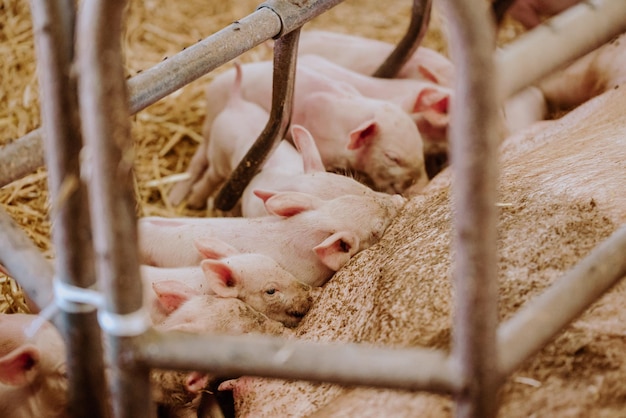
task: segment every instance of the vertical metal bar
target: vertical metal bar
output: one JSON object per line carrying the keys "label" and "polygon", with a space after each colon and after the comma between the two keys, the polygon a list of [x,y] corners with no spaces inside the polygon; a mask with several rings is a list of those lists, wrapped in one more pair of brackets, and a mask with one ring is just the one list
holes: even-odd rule
{"label": "vertical metal bar", "polygon": [[215,205],[218,209],[226,211],[232,209],[238,201],[246,187],[270,154],[284,137],[288,128],[291,119],[297,57],[297,50],[300,33],[300,27],[278,39],[275,44],[274,51],[274,63],[272,101],[269,120],[263,131],[218,193],[215,200]]}
{"label": "vertical metal bar", "polygon": [[454,210],[453,227],[453,249],[455,253],[453,271],[455,309],[452,352],[466,384],[466,390],[456,396],[456,417],[492,418],[497,414],[497,390],[498,384],[496,338],[497,313],[496,226],[496,209],[495,204],[497,177],[496,155],[498,110],[493,55],[495,47],[494,24],[486,3],[481,1],[445,0],[444,4],[450,24],[452,58],[458,70],[452,111],[451,136],[451,165],[453,172],[452,197]]}
{"label": "vertical metal bar", "polygon": [[374,73],[372,76],[382,78],[394,78],[402,67],[417,49],[427,31],[430,18],[432,0],[413,0],[412,14],[409,27],[405,35],[400,41],[397,46]]}
{"label": "vertical metal bar", "polygon": [[[72,0],[42,1],[31,2],[40,83],[43,126],[45,133],[45,155],[48,171],[48,183],[51,195],[53,228],[52,237],[55,248],[55,261],[56,279],[71,285],[89,288],[95,284],[94,266],[86,188],[80,179],[79,154],[82,144],[79,128],[76,83],[71,74],[74,46],[75,5]],[[68,395],[68,417],[105,417],[107,409],[101,338],[94,310],[84,313],[61,313],[61,320],[57,322],[68,344],[67,357],[69,382]]]}
{"label": "vertical metal bar", "polygon": [[[97,274],[100,284],[105,293],[103,312],[122,316],[139,312],[142,306],[142,293],[138,259],[136,218],[132,171],[133,157],[130,130],[128,95],[123,69],[123,59],[121,41],[123,12],[127,2],[123,0],[88,0],[82,3],[78,19],[77,51],[79,74],[79,98],[83,133],[87,149],[82,168],[92,170],[88,173],[91,213]],[[154,415],[154,407],[150,402],[149,371],[146,367],[132,363],[133,337],[123,336],[111,332],[106,334],[109,350],[110,390],[114,417],[140,418]]]}

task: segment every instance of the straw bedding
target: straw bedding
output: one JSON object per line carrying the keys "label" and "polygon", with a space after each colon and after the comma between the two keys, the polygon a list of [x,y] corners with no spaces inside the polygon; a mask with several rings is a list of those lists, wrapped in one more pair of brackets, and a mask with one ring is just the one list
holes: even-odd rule
{"label": "straw bedding", "polygon": [[[169,206],[163,198],[170,186],[158,181],[167,176],[184,171],[201,137],[201,128],[204,111],[204,88],[219,69],[132,116],[132,136],[135,146],[135,164],[138,216],[179,215],[202,216],[204,212]],[[164,0],[130,1],[124,43],[126,54],[126,70],[129,77],[156,64],[253,11],[260,1],[242,0],[232,2],[192,0],[181,2],[168,2]],[[0,0],[0,145],[4,145],[40,126],[38,87],[29,6],[25,0]],[[406,30],[411,1],[384,2],[371,0],[348,0],[308,24],[305,28],[321,28],[362,35],[396,43]],[[26,232],[47,257],[52,257],[48,198],[45,169],[41,169],[0,189],[0,204]],[[20,288],[11,280],[0,273],[0,312],[27,312]],[[443,52],[447,49],[440,15],[436,14],[423,44]],[[241,56],[242,61],[269,59],[272,53],[263,45]],[[500,42],[505,42],[520,32],[519,26],[509,21],[500,36]],[[555,353],[553,363],[532,365],[546,372],[563,367],[559,353]],[[525,394],[519,393],[519,402],[523,402]],[[589,377],[589,388],[594,384]]]}

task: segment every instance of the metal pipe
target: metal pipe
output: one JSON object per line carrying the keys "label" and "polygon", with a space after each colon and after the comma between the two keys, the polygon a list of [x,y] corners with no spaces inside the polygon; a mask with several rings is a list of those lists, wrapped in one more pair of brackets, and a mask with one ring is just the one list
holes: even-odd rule
{"label": "metal pipe", "polygon": [[131,113],[137,112],[193,81],[280,33],[282,27],[280,17],[269,8],[261,8],[244,18],[236,21],[194,45],[189,47],[155,66],[136,75],[128,80]]}
{"label": "metal pipe", "polygon": [[499,328],[498,333],[500,373],[505,376],[514,372],[524,360],[539,350],[569,323],[577,317],[620,279],[626,276],[626,226],[622,226],[542,294],[533,300]]}
{"label": "metal pipe", "polygon": [[291,119],[293,103],[293,96],[296,73],[297,51],[300,29],[295,29],[277,40],[274,47],[274,63],[272,93],[272,101],[269,119],[264,129],[239,164],[231,174],[228,180],[220,189],[215,199],[215,207],[224,211],[232,210],[242,195],[243,191],[271,153],[285,136]]}
{"label": "metal pipe", "polygon": [[[76,82],[71,73],[74,50],[75,3],[71,0],[44,1],[31,1],[41,100],[42,123],[46,138],[45,151],[51,200],[52,239],[55,249],[55,261],[56,279],[67,284],[85,288],[93,286],[96,281],[94,266],[86,187],[80,179],[79,154],[82,144],[78,114]],[[67,344],[68,390],[68,417],[107,417],[107,406],[101,337],[97,322],[95,311],[81,313],[62,312],[60,318],[56,320]]]}
{"label": "metal pipe", "polygon": [[498,387],[496,347],[497,303],[496,206],[498,123],[498,109],[493,58],[495,46],[495,30],[488,6],[485,2],[468,2],[464,0],[447,0],[443,3],[448,18],[451,38],[451,56],[458,70],[455,85],[455,99],[452,104],[450,141],[451,166],[454,179],[451,192],[454,210],[453,225],[453,247],[455,254],[453,261],[454,305],[452,356],[460,369],[462,379],[466,385],[465,390],[456,396],[455,417],[492,418],[497,414],[497,391]]}
{"label": "metal pipe", "polygon": [[52,283],[54,274],[53,264],[44,257],[39,249],[30,239],[22,229],[0,205],[0,241],[0,262],[8,272],[19,284],[30,300],[29,307],[33,313],[39,312],[40,308],[47,306],[53,301]]}
{"label": "metal pipe", "polygon": [[500,85],[498,90],[502,99],[510,97],[566,63],[595,49],[617,35],[626,31],[626,2],[610,0],[588,0],[566,10],[532,30],[522,35],[515,41],[496,53],[496,65]]}
{"label": "metal pipe", "polygon": [[[105,296],[99,315],[109,314],[109,318],[117,318],[121,329],[124,316],[142,312],[142,292],[138,261],[137,234],[132,170],[133,158],[127,87],[124,77],[121,40],[123,12],[128,2],[124,0],[89,0],[82,3],[78,19],[77,52],[80,112],[86,147],[86,157],[82,166],[88,179],[91,215],[98,282]],[[105,333],[108,345],[109,384],[113,417],[141,418],[155,416],[155,408],[150,399],[149,370],[136,364],[126,362],[128,352],[132,347],[133,336],[108,329]]]}
{"label": "metal pipe", "polygon": [[10,143],[0,147],[0,188],[33,172],[44,165],[44,153],[40,131],[42,129],[36,129]]}
{"label": "metal pipe", "polygon": [[[136,113],[182,87],[267,40],[287,33],[301,26],[308,21],[342,2],[344,0],[316,0],[303,5],[296,1],[269,1],[261,4],[256,11],[149,69],[129,79],[128,84],[131,114]],[[0,149],[0,187],[1,187],[44,165],[41,148],[41,129],[35,129],[25,136]],[[30,154],[27,165],[19,164],[19,168],[13,169],[16,152],[25,157]],[[22,151],[27,146],[34,149],[33,153]]]}
{"label": "metal pipe", "polygon": [[206,370],[215,375],[224,376],[254,375],[290,379],[299,379],[350,385],[362,385],[411,390],[428,390],[449,393],[460,391],[459,379],[446,354],[440,351],[416,347],[397,349],[373,347],[352,343],[323,343],[259,335],[224,336],[172,333],[145,333],[138,342],[137,360],[154,367],[194,370]]}
{"label": "metal pipe", "polygon": [[413,3],[411,19],[408,30],[396,47],[374,73],[373,76],[383,78],[391,78],[395,77],[403,66],[418,48],[427,30],[431,12],[432,0],[414,0]]}

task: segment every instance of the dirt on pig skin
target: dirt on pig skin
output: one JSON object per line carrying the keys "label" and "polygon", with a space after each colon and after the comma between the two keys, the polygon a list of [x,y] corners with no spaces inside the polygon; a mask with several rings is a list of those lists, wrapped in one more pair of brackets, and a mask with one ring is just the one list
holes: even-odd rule
{"label": "dirt on pig skin", "polygon": [[[626,97],[613,89],[560,120],[512,138],[502,146],[498,253],[499,257],[499,318],[504,321],[558,279],[626,221],[626,137],[623,133],[626,125],[620,109],[626,109]],[[408,202],[378,244],[356,256],[326,284],[320,297],[297,330],[299,338],[318,341],[340,341],[399,347],[419,346],[448,349],[450,341],[453,287],[450,278],[450,234],[451,208],[449,195],[450,175],[447,171],[436,178],[421,195]],[[626,284],[616,286],[510,377],[500,391],[500,417],[622,417],[626,400],[626,386],[620,383],[626,379],[626,312],[623,308]],[[238,416],[253,417],[446,417],[453,415],[453,402],[449,396],[367,388],[348,388],[335,385],[248,378],[234,394]]]}

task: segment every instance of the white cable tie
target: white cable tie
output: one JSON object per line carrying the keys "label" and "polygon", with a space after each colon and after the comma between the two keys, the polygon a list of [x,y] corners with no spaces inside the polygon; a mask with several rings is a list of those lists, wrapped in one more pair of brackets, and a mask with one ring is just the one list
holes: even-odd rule
{"label": "white cable tie", "polygon": [[117,314],[104,309],[104,295],[94,289],[88,288],[82,288],[68,284],[56,278],[54,278],[53,285],[56,305],[63,311],[71,313],[83,313],[92,312],[98,308],[97,316],[99,324],[102,330],[109,334],[117,336],[134,336],[141,335],[151,327],[152,323],[150,317],[149,311],[143,306],[136,311],[128,314]]}
{"label": "white cable tie", "polygon": [[127,314],[118,314],[102,309],[98,311],[98,321],[102,330],[111,335],[122,337],[129,337],[141,335],[149,329],[152,323],[150,319],[149,311],[143,306],[141,308],[134,312]]}
{"label": "white cable tie", "polygon": [[90,288],[82,288],[68,284],[54,277],[53,283],[53,287],[56,305],[63,311],[71,313],[86,313],[91,312],[103,306],[104,299],[102,294],[95,290]]}

